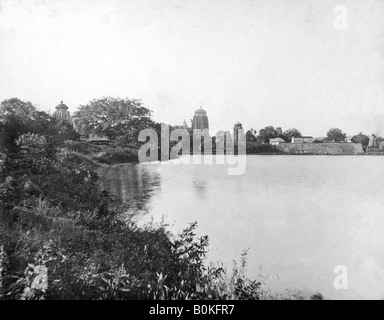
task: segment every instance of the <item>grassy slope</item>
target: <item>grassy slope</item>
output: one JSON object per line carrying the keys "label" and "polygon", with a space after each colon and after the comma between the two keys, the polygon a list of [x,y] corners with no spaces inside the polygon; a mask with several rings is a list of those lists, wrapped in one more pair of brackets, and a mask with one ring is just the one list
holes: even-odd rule
{"label": "grassy slope", "polygon": [[245,276],[246,254],[242,258],[241,267],[235,267],[231,275],[218,266],[206,266],[205,255],[209,244],[208,237],[197,238],[194,232],[196,224],[192,224],[175,237],[160,226],[149,225],[140,229],[124,214],[127,208],[119,199],[108,193],[99,191],[97,174],[93,172],[92,167],[99,164],[104,154],[120,154],[122,150],[111,150],[112,147],[85,145],[80,142],[65,147],[55,154],[47,155],[43,149],[31,149],[8,157],[4,171],[8,177],[0,186],[0,299],[266,299],[277,298],[264,289],[262,279],[250,280]]}

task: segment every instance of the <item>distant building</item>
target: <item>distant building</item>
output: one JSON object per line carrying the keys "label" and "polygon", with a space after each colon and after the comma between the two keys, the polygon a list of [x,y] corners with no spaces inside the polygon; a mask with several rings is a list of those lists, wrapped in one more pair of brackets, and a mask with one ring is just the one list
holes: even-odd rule
{"label": "distant building", "polygon": [[302,137],[292,137],[292,139],[291,143],[313,143],[314,140],[312,136],[304,136]]}
{"label": "distant building", "polygon": [[61,100],[61,102],[57,107],[56,105],[56,110],[53,115],[54,117],[63,121],[67,121],[68,123],[73,124],[71,115],[69,111],[68,110],[68,106],[66,106]]}
{"label": "distant building", "polygon": [[272,138],[274,139],[269,139],[269,143],[274,146],[277,146],[281,144],[282,143],[286,143],[284,142],[286,141],[281,138]]}
{"label": "distant building", "polygon": [[370,140],[369,139],[369,143],[368,147],[371,148],[377,148],[378,146],[377,142],[377,138],[375,134],[372,134]]}
{"label": "distant building", "polygon": [[277,127],[276,130],[279,136],[280,136],[284,133],[283,132],[281,127]]}
{"label": "distant building", "polygon": [[234,142],[237,143],[238,143],[239,139],[239,130],[240,130],[244,129],[242,128],[242,124],[239,122],[237,122],[234,126]]}
{"label": "distant building", "polygon": [[196,132],[200,132],[200,130],[209,129],[209,124],[207,115],[205,110],[201,108],[195,111],[195,114],[192,121],[192,128],[194,133]]}

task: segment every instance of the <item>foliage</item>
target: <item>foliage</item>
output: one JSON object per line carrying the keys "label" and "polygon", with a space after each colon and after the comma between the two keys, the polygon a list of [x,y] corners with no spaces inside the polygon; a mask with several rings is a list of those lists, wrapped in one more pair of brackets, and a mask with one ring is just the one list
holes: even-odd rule
{"label": "foliage", "polygon": [[80,106],[79,110],[75,114],[79,127],[86,132],[100,135],[104,135],[112,139],[118,138],[128,134],[132,141],[137,141],[138,133],[143,129],[154,127],[154,122],[150,119],[151,111],[142,105],[142,101],[135,99],[124,99],[109,97],[104,98],[90,101],[87,105]]}
{"label": "foliage", "polygon": [[302,136],[301,132],[297,129],[294,128],[286,130],[284,133],[279,132],[277,127],[277,130],[276,128],[272,126],[267,126],[259,131],[259,133],[257,137],[257,141],[261,143],[269,143],[269,139],[277,138],[281,138],[285,140],[286,142],[290,142],[292,139],[292,137],[300,137]]}
{"label": "foliage", "polygon": [[97,162],[104,164],[115,164],[122,163],[137,162],[138,158],[137,151],[133,152],[132,151],[131,149],[125,149],[121,148],[113,151],[108,151],[94,158]]}
{"label": "foliage", "polygon": [[283,154],[285,153],[274,146],[267,144],[247,144],[246,149],[246,153],[249,154]]}
{"label": "foliage", "polygon": [[31,102],[25,102],[17,98],[12,98],[1,102],[0,109],[0,115],[1,119],[14,117],[18,119],[25,124],[29,122],[33,117],[37,110]]}
{"label": "foliage", "polygon": [[255,136],[251,130],[248,130],[246,133],[246,141],[256,141],[256,137]]}
{"label": "foliage", "polygon": [[284,130],[283,137],[284,135],[283,139],[287,142],[291,142],[293,137],[302,137],[302,136],[301,132],[297,129],[295,128],[291,128],[293,129],[289,129],[285,131]]}
{"label": "foliage", "polygon": [[[119,143],[107,145],[96,145],[91,143],[76,141],[67,141],[65,144],[67,150],[72,151],[72,156],[74,153],[79,156],[80,161],[80,163],[86,159],[97,164],[116,164],[132,162],[138,162],[138,151],[137,147],[129,147]],[[80,158],[84,158],[82,161]]]}
{"label": "foliage", "polygon": [[327,138],[323,137],[316,137],[318,138],[314,138],[313,143],[322,143],[326,142]]}
{"label": "foliage", "polygon": [[17,145],[25,147],[36,148],[43,146],[47,143],[45,137],[38,134],[34,134],[29,132],[29,133],[21,135],[16,142]]}
{"label": "foliage", "polygon": [[194,232],[196,224],[192,224],[174,238],[161,227],[148,226],[143,228],[138,228],[132,224],[121,223],[114,215],[104,223],[100,216],[90,214],[84,216],[68,213],[57,207],[53,207],[44,200],[36,200],[35,204],[29,203],[30,209],[26,208],[5,228],[0,228],[0,241],[2,270],[1,285],[2,299],[183,299],[257,299],[260,292],[261,284],[247,279],[243,274],[235,272],[230,281],[224,269],[205,266],[204,259],[208,244],[208,237],[197,238]]}
{"label": "foliage", "polygon": [[359,134],[352,137],[352,142],[356,143],[360,143],[362,144],[365,149],[369,144],[370,139],[369,136],[365,135],[361,132]]}
{"label": "foliage", "polygon": [[277,130],[272,126],[269,126],[259,130],[259,133],[257,137],[257,140],[264,143],[269,143],[269,139],[275,138],[279,137],[279,134]]}
{"label": "foliage", "polygon": [[0,104],[0,131],[1,135],[0,140],[0,146],[7,152],[18,152],[19,146],[15,143],[21,135],[30,133],[44,136],[48,143],[54,146],[61,146],[65,140],[78,139],[78,136],[70,124],[64,121],[61,121],[53,117],[42,111],[38,111],[30,102],[24,102],[14,97],[13,99],[5,100]]}
{"label": "foliage", "polygon": [[[121,199],[100,189],[100,177],[93,170],[95,158],[99,162],[130,161],[135,152],[125,145],[98,146],[77,141],[63,141],[73,133],[67,125],[34,108],[32,104],[15,99],[3,101],[0,110],[0,130],[6,137],[1,141],[6,157],[2,157],[2,173],[5,178],[0,185],[0,299],[42,300],[51,299],[258,299],[263,297],[261,281],[250,281],[243,271],[245,259],[240,270],[236,268],[230,276],[222,267],[206,266],[205,259],[209,242],[207,236],[197,237],[196,233],[197,223],[193,223],[175,237],[163,227],[151,224],[139,227],[127,216],[128,205],[122,203]],[[139,129],[138,119],[145,119],[140,125],[145,124],[149,111],[145,108],[138,111],[132,109],[143,107],[136,101],[107,99],[95,104],[103,111],[104,103],[110,102],[125,115],[131,115],[130,122],[122,122],[108,130],[117,136],[128,127],[132,130]]]}
{"label": "foliage", "polygon": [[340,142],[344,142],[346,138],[346,134],[341,130],[336,128],[333,128],[329,130],[327,134],[327,141],[330,142],[334,142],[338,143]]}
{"label": "foliage", "polygon": [[23,152],[13,156],[13,161],[6,164],[6,174],[13,174],[14,178],[9,176],[4,183],[0,185],[1,220],[5,222],[0,225],[0,259],[1,267],[0,290],[2,299],[198,299],[257,298],[259,285],[253,284],[238,274],[232,284],[225,285],[227,280],[223,268],[206,267],[205,256],[208,246],[208,236],[197,237],[195,231],[198,225],[194,223],[174,237],[161,226],[148,225],[139,228],[124,215],[126,208],[119,199],[98,188],[98,176],[84,164],[74,163],[69,153],[57,154],[49,160],[48,164],[40,163],[41,157],[28,151],[28,155]]}

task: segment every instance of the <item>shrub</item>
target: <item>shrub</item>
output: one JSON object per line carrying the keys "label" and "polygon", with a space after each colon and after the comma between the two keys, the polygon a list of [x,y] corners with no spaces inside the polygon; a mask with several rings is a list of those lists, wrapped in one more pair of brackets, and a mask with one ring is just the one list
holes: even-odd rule
{"label": "shrub", "polygon": [[99,189],[99,177],[92,169],[95,164],[93,159],[107,163],[132,161],[135,156],[135,151],[127,147],[120,148],[85,145],[81,142],[65,142],[66,150],[48,149],[45,138],[34,133],[27,133],[19,137],[18,144],[22,149],[8,155],[3,164],[3,173],[8,176],[0,186],[0,291],[0,299],[23,299],[27,300],[42,299],[256,299],[260,297],[261,284],[247,279],[241,268],[230,277],[222,267],[206,266],[205,258],[209,243],[208,236],[196,237],[197,222],[193,223],[176,236],[169,233],[164,226],[148,225],[139,227],[126,216],[127,206],[122,204],[122,200]]}

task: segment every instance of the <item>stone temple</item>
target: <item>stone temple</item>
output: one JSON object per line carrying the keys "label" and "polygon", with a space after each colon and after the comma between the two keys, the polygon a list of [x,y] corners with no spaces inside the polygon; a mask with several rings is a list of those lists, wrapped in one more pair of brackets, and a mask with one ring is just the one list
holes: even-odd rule
{"label": "stone temple", "polygon": [[238,143],[239,139],[239,130],[242,130],[243,128],[241,123],[239,122],[237,122],[234,126],[234,142],[237,143]]}
{"label": "stone temple", "polygon": [[192,121],[192,125],[193,133],[197,133],[201,131],[199,130],[209,129],[209,124],[207,115],[205,110],[201,108],[195,111],[195,114]]}
{"label": "stone temple", "polygon": [[61,102],[57,107],[56,105],[56,110],[53,115],[55,117],[60,120],[66,121],[72,124],[72,118],[70,113],[68,110],[68,106],[66,106],[61,100]]}

